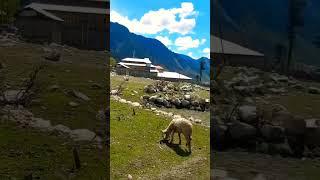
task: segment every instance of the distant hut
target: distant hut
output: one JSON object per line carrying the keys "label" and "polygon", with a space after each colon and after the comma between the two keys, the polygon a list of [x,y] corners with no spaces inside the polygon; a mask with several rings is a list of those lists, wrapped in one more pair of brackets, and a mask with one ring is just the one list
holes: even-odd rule
{"label": "distant hut", "polygon": [[235,43],[221,39],[220,38],[215,36],[211,36],[211,56],[215,65],[223,63],[222,62],[224,57],[225,59],[227,64],[231,66],[244,66],[260,68],[260,69],[264,68],[265,64],[265,58],[264,54],[261,53],[247,48],[239,45]]}
{"label": "distant hut", "polygon": [[33,2],[25,6],[18,12],[15,23],[23,37],[31,41],[38,42],[53,42],[73,46],[79,48],[85,49],[104,50],[109,48],[109,29],[108,25],[109,13],[109,0],[81,0],[77,1],[73,0],[66,1],[58,0],[55,1],[51,0],[42,0],[41,3],[37,2]]}

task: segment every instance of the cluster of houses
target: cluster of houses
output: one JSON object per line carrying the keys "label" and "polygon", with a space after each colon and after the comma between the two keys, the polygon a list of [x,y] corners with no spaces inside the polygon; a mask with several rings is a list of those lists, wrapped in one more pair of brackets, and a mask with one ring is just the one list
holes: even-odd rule
{"label": "cluster of houses", "polygon": [[124,58],[117,64],[116,69],[117,74],[128,75],[142,77],[146,77],[154,79],[164,80],[175,81],[190,81],[193,79],[182,74],[175,72],[171,72],[167,71],[162,67],[158,65],[153,65],[149,58],[140,59],[138,58]]}

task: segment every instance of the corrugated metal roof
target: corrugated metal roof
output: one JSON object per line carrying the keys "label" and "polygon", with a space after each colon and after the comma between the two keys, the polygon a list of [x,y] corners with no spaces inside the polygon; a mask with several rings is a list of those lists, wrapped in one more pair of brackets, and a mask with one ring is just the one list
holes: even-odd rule
{"label": "corrugated metal roof", "polygon": [[50,4],[32,3],[29,5],[25,7],[31,7],[44,10],[55,11],[72,12],[84,13],[93,14],[101,14],[105,15],[110,13],[109,9],[99,8],[88,7],[72,6],[60,5]]}
{"label": "corrugated metal roof", "polygon": [[[132,66],[146,67],[146,64],[132,63],[121,62],[117,64],[121,65]],[[153,65],[149,66],[152,67],[156,67]]]}
{"label": "corrugated metal roof", "polygon": [[150,62],[149,58],[140,59],[138,58],[125,58],[121,60],[124,62],[135,62],[140,63],[151,64],[151,60]]}
{"label": "corrugated metal roof", "polygon": [[24,7],[27,9],[29,8],[32,9],[37,12],[51,19],[58,21],[64,21],[64,20],[56,16],[49,12],[37,7],[29,6]]}
{"label": "corrugated metal roof", "polygon": [[163,71],[165,72],[160,72],[158,73],[158,77],[163,78],[178,79],[182,79],[191,80],[192,78],[186,76],[178,73],[177,72],[173,72]]}
{"label": "corrugated metal roof", "polygon": [[[258,52],[244,47],[239,45],[232,42],[226,41],[227,40],[222,40],[223,47],[224,51],[224,54],[232,54],[241,55],[258,56],[264,56],[264,55]],[[221,40],[220,38],[211,35],[211,52],[214,53],[222,53]]]}

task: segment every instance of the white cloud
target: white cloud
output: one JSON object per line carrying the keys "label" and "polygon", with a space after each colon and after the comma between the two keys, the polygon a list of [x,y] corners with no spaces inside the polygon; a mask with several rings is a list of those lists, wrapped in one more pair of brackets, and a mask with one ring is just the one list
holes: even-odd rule
{"label": "white cloud", "polygon": [[210,58],[210,48],[204,48],[202,52],[203,52],[205,57]]}
{"label": "white cloud", "polygon": [[184,36],[186,37],[180,37],[175,40],[175,44],[178,48],[178,50],[186,50],[191,48],[195,48],[199,47],[200,43],[199,39],[194,39],[193,41],[192,37],[188,36]]}
{"label": "white cloud", "polygon": [[200,42],[201,45],[205,43],[206,41],[207,40],[203,38],[202,40],[201,38],[201,44]]}
{"label": "white cloud", "polygon": [[191,52],[190,51],[187,55],[192,58],[195,59],[193,56],[193,53]]}
{"label": "white cloud", "polygon": [[166,46],[168,46],[172,45],[172,41],[167,37],[161,36],[156,36],[157,41],[158,40]]}
{"label": "white cloud", "polygon": [[199,13],[195,11],[192,3],[188,2],[181,3],[181,8],[164,9],[162,8],[156,11],[150,11],[146,13],[142,16],[140,20],[136,19],[130,19],[111,9],[111,16],[110,18],[111,22],[117,22],[127,27],[130,31],[134,33],[147,34],[156,34],[167,29],[169,33],[178,33],[184,35],[191,33],[196,24],[195,16]]}

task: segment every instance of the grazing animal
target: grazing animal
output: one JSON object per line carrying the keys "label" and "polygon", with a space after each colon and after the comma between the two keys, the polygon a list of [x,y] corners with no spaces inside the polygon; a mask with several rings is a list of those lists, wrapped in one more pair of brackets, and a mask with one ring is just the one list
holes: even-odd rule
{"label": "grazing animal", "polygon": [[191,148],[192,132],[192,124],[189,120],[182,118],[175,118],[177,119],[173,119],[165,130],[162,130],[164,140],[168,140],[169,136],[171,136],[170,144],[171,143],[173,142],[174,134],[177,133],[178,133],[179,139],[179,145],[181,145],[181,133],[184,135],[187,143],[186,144],[189,150],[189,152],[191,152]]}

